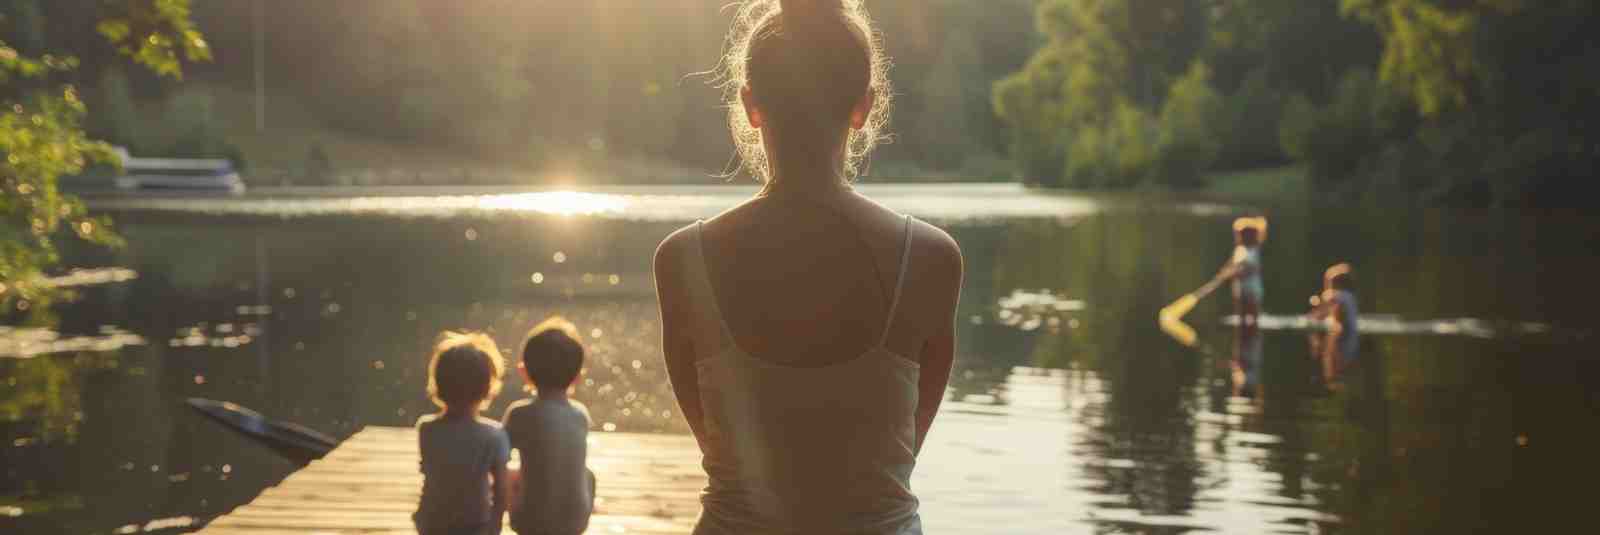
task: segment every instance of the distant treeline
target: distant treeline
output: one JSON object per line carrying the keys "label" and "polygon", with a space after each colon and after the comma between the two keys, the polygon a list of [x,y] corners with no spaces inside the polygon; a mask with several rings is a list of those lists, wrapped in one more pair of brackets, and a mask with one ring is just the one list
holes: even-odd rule
{"label": "distant treeline", "polygon": [[[535,166],[573,163],[566,160],[621,158],[664,161],[695,169],[724,170],[733,153],[717,89],[708,73],[717,65],[730,16],[726,0],[634,0],[601,2],[562,0],[271,0],[264,18],[269,91],[295,95],[334,128],[397,142],[449,146],[483,159]],[[1021,67],[1038,43],[1032,31],[1032,0],[884,0],[871,5],[895,62],[897,139],[875,159],[874,174],[977,173],[1009,177],[1004,130],[989,104],[992,83]],[[217,61],[196,67],[194,75],[248,89],[253,82],[253,1],[209,0],[195,3],[196,18],[211,40]]]}
{"label": "distant treeline", "polygon": [[[1574,204],[1600,158],[1600,20],[1590,0],[867,0],[893,59],[895,142],[879,150],[867,174],[872,177],[1018,178],[1030,184],[1080,188],[1203,187],[1209,173],[1290,165],[1305,168],[1317,192],[1348,198],[1475,205]],[[733,153],[711,71],[722,52],[729,0],[270,0],[262,4],[268,99],[289,98],[303,106],[329,133],[451,153],[516,169],[585,168],[596,162],[651,162],[698,171],[725,171]],[[9,40],[25,51],[46,48],[76,53],[85,65],[74,73],[88,90],[90,134],[134,146],[150,137],[132,102],[165,101],[161,153],[237,153],[213,118],[204,87],[226,86],[235,96],[254,87],[255,0],[207,0],[192,7],[216,60],[189,68],[189,89],[140,71],[125,74],[84,20],[102,0],[1,0]],[[350,161],[303,139],[304,172]]]}
{"label": "distant treeline", "polygon": [[1205,171],[1302,163],[1319,193],[1371,200],[1486,205],[1567,205],[1594,202],[1577,195],[1593,179],[1600,154],[1600,22],[1594,0],[1038,0],[1037,27],[1047,40],[1023,70],[996,85],[994,105],[1011,129],[1010,149],[1024,179],[1035,184],[1112,188],[1155,183],[1184,188],[1203,185]]}

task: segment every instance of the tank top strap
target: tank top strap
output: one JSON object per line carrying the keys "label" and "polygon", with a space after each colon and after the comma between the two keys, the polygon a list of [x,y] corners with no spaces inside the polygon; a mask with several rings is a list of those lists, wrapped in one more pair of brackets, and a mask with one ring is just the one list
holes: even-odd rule
{"label": "tank top strap", "polygon": [[913,242],[913,218],[909,214],[904,217],[903,241],[901,258],[892,298],[884,325],[883,333],[878,343],[879,348],[885,346],[892,331],[898,311],[898,305],[903,291],[904,283],[908,270]]}
{"label": "tank top strap", "polygon": [[[716,346],[711,353],[718,353],[731,346],[732,334],[721,312],[717,297],[712,286],[703,243],[703,221],[696,221],[693,234],[693,243],[685,272],[688,278],[687,286],[690,290],[696,319],[697,340],[716,340]],[[700,355],[704,358],[710,355]]]}

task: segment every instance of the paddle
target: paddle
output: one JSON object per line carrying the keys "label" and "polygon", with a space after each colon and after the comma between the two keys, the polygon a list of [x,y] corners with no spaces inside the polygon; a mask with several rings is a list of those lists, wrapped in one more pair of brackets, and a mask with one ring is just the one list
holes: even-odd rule
{"label": "paddle", "polygon": [[1189,347],[1196,347],[1198,340],[1198,334],[1193,328],[1175,317],[1162,316],[1159,320],[1158,324],[1161,330],[1184,346]]}
{"label": "paddle", "polygon": [[1191,311],[1198,303],[1202,299],[1217,289],[1223,283],[1229,278],[1220,276],[1213,279],[1195,291],[1181,297],[1161,310],[1158,316],[1163,320],[1175,320],[1179,319]]}
{"label": "paddle", "polygon": [[1193,309],[1199,301],[1214,291],[1225,281],[1227,277],[1218,276],[1195,291],[1185,295],[1161,310],[1158,317],[1158,323],[1162,330],[1181,344],[1190,347],[1195,347],[1197,342],[1197,333],[1193,328],[1181,321],[1181,318]]}

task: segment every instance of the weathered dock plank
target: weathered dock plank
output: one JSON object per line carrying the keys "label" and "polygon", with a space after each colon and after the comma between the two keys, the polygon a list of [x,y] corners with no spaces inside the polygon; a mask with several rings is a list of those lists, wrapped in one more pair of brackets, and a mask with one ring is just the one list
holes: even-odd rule
{"label": "weathered dock plank", "polygon": [[[420,494],[422,479],[418,471],[417,436],[412,428],[368,427],[352,436],[329,455],[292,474],[251,501],[212,521],[198,533],[208,535],[349,534],[377,535],[415,533],[410,518]],[[706,480],[699,466],[700,453],[690,436],[613,433],[591,433],[589,464],[599,481],[596,507],[588,534],[680,535],[689,533],[700,511],[698,495]]]}

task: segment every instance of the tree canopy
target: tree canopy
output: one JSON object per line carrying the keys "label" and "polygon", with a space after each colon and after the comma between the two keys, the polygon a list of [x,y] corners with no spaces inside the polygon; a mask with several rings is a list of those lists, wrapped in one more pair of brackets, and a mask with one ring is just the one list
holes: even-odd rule
{"label": "tree canopy", "polygon": [[[71,34],[98,33],[106,49],[163,76],[180,77],[183,62],[208,59],[209,47],[191,21],[187,0],[131,0],[118,2],[7,0],[0,14],[0,136],[0,266],[0,307],[27,309],[30,302],[49,298],[52,292],[38,283],[43,270],[58,261],[54,238],[63,228],[82,240],[112,245],[119,242],[107,219],[90,215],[79,200],[58,190],[59,177],[80,173],[96,161],[116,165],[109,145],[89,138],[81,125],[87,108],[72,77],[82,63],[71,47],[55,48],[56,13],[74,13],[66,21],[91,22],[91,27],[68,30]],[[92,21],[83,20],[86,13],[93,13]]]}
{"label": "tree canopy", "polygon": [[[1026,182],[1077,187],[1128,186],[1151,183],[1193,188],[1199,172],[1296,162],[1305,166],[1319,192],[1373,200],[1487,205],[1554,205],[1580,202],[1571,193],[1588,181],[1600,156],[1600,134],[1593,128],[1600,77],[1592,67],[1600,57],[1600,27],[1593,1],[1528,2],[1519,0],[1236,0],[1232,1],[1040,0],[1037,9],[1038,30],[1047,40],[1023,69],[995,85],[993,108],[1012,130],[1010,150]],[[1177,139],[1205,139],[1220,143],[1214,155],[1209,148]]]}

